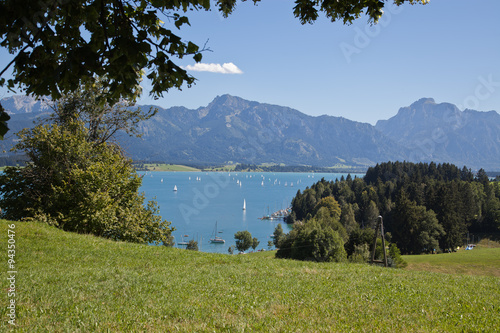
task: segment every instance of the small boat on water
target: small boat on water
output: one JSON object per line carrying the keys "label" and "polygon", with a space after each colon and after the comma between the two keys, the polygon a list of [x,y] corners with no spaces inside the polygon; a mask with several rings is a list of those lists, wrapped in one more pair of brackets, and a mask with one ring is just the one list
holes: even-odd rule
{"label": "small boat on water", "polygon": [[246,201],[244,198],[243,206],[243,210],[246,210]]}
{"label": "small boat on water", "polygon": [[210,239],[210,242],[213,243],[224,244],[225,242],[225,240],[218,236],[217,235],[217,223],[216,221],[215,230],[214,237]]}
{"label": "small boat on water", "polygon": [[177,187],[175,184],[174,187],[173,191],[176,192],[177,191]]}

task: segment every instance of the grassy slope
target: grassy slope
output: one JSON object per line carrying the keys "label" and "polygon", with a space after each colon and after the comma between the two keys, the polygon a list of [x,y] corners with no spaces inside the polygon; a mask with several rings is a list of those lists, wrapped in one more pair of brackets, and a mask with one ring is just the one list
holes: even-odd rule
{"label": "grassy slope", "polygon": [[[42,224],[16,222],[17,314],[18,329],[25,332],[90,331],[182,331],[186,332],[205,331],[239,332],[246,331],[280,332],[299,331],[309,332],[354,331],[421,331],[494,331],[500,327],[500,279],[492,276],[467,276],[389,269],[353,264],[324,264],[272,259],[272,253],[233,256],[193,252],[184,250],[113,242],[93,237],[67,233]],[[0,222],[1,254],[6,267],[7,222]],[[6,317],[7,294],[3,292],[2,299],[0,332],[8,327]],[[8,288],[6,279],[2,278],[1,286],[4,291]]]}
{"label": "grassy slope", "polygon": [[453,253],[446,253],[435,255],[422,255],[402,256],[408,263],[407,269],[412,270],[437,272],[438,273],[456,273],[474,275],[483,275],[500,277],[500,248],[487,248],[486,242],[482,242],[481,246],[477,247],[470,251],[463,250]]}

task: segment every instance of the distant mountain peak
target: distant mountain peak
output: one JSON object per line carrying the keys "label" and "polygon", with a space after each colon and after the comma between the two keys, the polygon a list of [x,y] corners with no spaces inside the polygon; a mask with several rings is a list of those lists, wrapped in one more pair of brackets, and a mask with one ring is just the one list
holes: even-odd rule
{"label": "distant mountain peak", "polygon": [[413,108],[420,107],[426,104],[436,104],[435,100],[432,98],[422,98],[417,101],[411,104],[410,107]]}
{"label": "distant mountain peak", "polygon": [[225,113],[229,110],[238,109],[243,109],[247,107],[247,101],[243,100],[242,98],[233,96],[228,94],[225,94],[220,96],[216,96],[208,105],[204,107],[200,107],[198,110],[202,118],[210,114],[214,115],[214,113],[221,115]]}
{"label": "distant mountain peak", "polygon": [[[396,116],[392,117],[402,117],[408,120],[414,117],[422,114],[432,118],[433,117],[442,118],[447,116],[451,114],[457,114],[461,113],[461,112],[456,105],[449,103],[436,103],[433,98],[422,98],[408,106],[400,108]],[[380,123],[386,122],[386,120],[381,120]]]}
{"label": "distant mountain peak", "polygon": [[400,144],[408,147],[410,154],[410,159],[419,161],[450,162],[459,165],[464,165],[475,168],[498,168],[500,152],[500,115],[494,111],[486,112],[471,110],[460,111],[456,105],[449,103],[437,103],[432,99],[424,98],[406,107],[400,108],[397,115],[387,120],[377,121],[376,128],[383,133]]}
{"label": "distant mountain peak", "polygon": [[246,105],[250,102],[240,97],[234,96],[227,94],[225,94],[220,96],[216,96],[212,102],[210,103],[208,107],[212,105],[216,105],[218,106],[222,105],[230,107],[237,107],[241,105]]}

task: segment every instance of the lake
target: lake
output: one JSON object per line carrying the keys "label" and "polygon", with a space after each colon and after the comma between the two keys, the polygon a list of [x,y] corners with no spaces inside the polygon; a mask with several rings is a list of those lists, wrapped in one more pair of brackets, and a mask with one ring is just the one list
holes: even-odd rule
{"label": "lake", "polygon": [[[269,173],[247,172],[242,173],[214,172],[138,172],[144,177],[141,189],[149,200],[153,199],[157,201],[160,208],[160,214],[163,218],[171,222],[176,229],[173,233],[176,242],[196,240],[200,251],[207,252],[228,253],[228,248],[235,244],[234,235],[237,231],[247,230],[261,242],[256,249],[268,249],[268,241],[272,240],[271,235],[279,222],[286,232],[291,229],[281,220],[263,220],[259,218],[290,206],[291,201],[299,189],[302,191],[307,187],[324,178],[329,181],[341,178],[342,174],[334,173]],[[225,240],[225,244],[209,243],[215,234],[217,224],[217,235]],[[242,209],[245,200],[246,210]],[[358,178],[365,175],[357,174]],[[185,247],[177,244],[176,247]]]}

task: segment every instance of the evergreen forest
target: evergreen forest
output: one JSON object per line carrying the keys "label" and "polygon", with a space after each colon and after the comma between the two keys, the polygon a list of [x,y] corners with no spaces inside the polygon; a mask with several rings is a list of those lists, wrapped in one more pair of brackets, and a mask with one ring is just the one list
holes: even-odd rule
{"label": "evergreen forest", "polygon": [[[436,253],[454,251],[468,242],[468,235],[474,234],[496,233],[500,231],[500,182],[490,180],[483,168],[476,173],[466,167],[460,168],[451,164],[396,162],[387,162],[370,167],[363,178],[353,178],[349,175],[338,180],[329,182],[323,179],[302,191],[298,191],[292,202],[292,211],[286,223],[294,223],[294,230],[286,237],[281,237],[275,244],[281,248],[276,256],[300,258],[290,253],[298,242],[292,233],[297,229],[309,228],[308,238],[326,231],[338,234],[343,240],[346,255],[350,258],[371,249],[377,219],[382,217],[386,239],[393,244],[404,254]],[[322,244],[316,240],[311,247],[318,249]],[[336,259],[330,255],[319,257],[329,260]],[[302,244],[301,249],[308,248]],[[318,256],[312,255],[315,260]]]}

